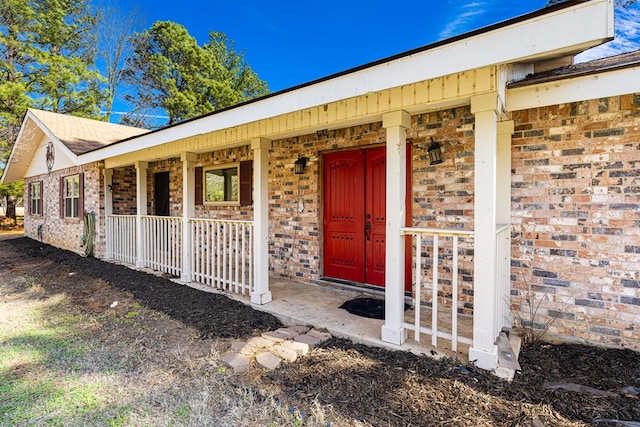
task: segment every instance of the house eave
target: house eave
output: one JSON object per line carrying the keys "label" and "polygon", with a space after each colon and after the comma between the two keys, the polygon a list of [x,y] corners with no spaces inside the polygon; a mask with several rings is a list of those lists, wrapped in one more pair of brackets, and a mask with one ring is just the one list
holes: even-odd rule
{"label": "house eave", "polygon": [[[613,35],[613,6],[608,0],[593,0],[582,2],[572,2],[567,6],[545,9],[492,26],[337,74],[236,106],[120,142],[80,155],[79,162],[84,164],[150,148],[192,136],[206,134],[291,113],[313,107],[332,104],[343,100],[471,70],[495,65],[538,61],[580,52],[609,40]],[[556,28],[564,28],[568,31],[558,32]],[[455,58],[448,61],[442,58]]]}

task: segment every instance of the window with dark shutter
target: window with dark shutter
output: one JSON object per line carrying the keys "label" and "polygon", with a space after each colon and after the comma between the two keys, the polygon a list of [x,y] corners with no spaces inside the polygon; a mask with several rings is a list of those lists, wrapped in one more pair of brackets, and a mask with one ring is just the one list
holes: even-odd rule
{"label": "window with dark shutter", "polygon": [[252,204],[252,178],[253,174],[252,169],[252,160],[240,162],[239,169],[239,173],[240,177],[239,181],[240,205],[243,206],[247,206]]}
{"label": "window with dark shutter", "polygon": [[195,170],[195,178],[194,176],[195,184],[194,193],[195,205],[203,205],[203,167],[196,167]]}

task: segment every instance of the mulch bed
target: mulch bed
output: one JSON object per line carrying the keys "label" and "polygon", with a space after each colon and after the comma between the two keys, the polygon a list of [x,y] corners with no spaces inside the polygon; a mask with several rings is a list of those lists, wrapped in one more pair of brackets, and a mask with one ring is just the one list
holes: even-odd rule
{"label": "mulch bed", "polygon": [[[166,314],[197,330],[202,338],[234,338],[245,339],[282,326],[279,320],[271,314],[254,310],[243,303],[219,294],[200,291],[190,287],[178,284],[166,278],[150,274],[93,258],[84,258],[74,253],[56,248],[28,238],[20,238],[1,243],[5,245],[10,244],[28,256],[48,259],[94,278],[102,280],[121,290],[130,292],[134,298],[146,307]],[[73,275],[64,280],[68,286],[72,286]]]}
{"label": "mulch bed", "polygon": [[[556,345],[540,342],[523,349],[519,359],[522,369],[511,383],[499,379],[489,373],[452,359],[435,360],[429,357],[355,344],[347,340],[333,339],[299,360],[268,373],[259,373],[253,379],[274,390],[282,402],[310,414],[314,404],[324,405],[354,421],[355,425],[394,426],[477,425],[512,426],[575,426],[584,425],[636,427],[640,425],[598,420],[622,420],[640,422],[640,397],[636,394],[640,385],[640,353],[627,350],[604,349],[581,345]],[[24,237],[0,242],[0,252],[15,251],[17,256],[38,258],[51,265],[62,264],[65,272],[58,274],[49,267],[33,272],[43,279],[50,275],[52,286],[65,287],[79,295],[87,275],[105,281],[120,293],[125,291],[142,304],[179,320],[196,329],[202,338],[245,338],[282,326],[276,318],[223,295],[199,291],[163,278],[91,258],[85,258]],[[101,304],[109,304],[109,289],[86,290],[86,294],[104,293]],[[0,268],[10,268],[17,258],[3,256]],[[69,274],[70,269],[79,274]]]}

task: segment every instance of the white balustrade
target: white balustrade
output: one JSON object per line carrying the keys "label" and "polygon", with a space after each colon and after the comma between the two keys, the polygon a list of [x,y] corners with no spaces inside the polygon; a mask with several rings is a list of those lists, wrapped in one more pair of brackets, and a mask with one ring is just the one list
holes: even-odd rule
{"label": "white balustrade", "polygon": [[249,221],[217,220],[206,219],[190,219],[192,264],[191,268],[192,280],[219,289],[245,295],[251,294],[253,288],[253,270],[254,266],[253,247],[253,223]]}
{"label": "white balustrade", "polygon": [[[450,340],[452,350],[457,351],[458,342],[472,345],[472,338],[461,336],[458,331],[459,309],[459,265],[460,239],[467,243],[472,240],[474,233],[470,231],[442,229],[403,228],[403,234],[413,236],[413,248],[415,255],[413,267],[414,279],[413,295],[414,313],[414,323],[405,322],[403,326],[409,330],[414,331],[414,340],[419,343],[421,334],[431,335],[431,345],[437,347],[438,338]],[[446,272],[451,288],[450,302],[440,307],[440,301],[446,297],[439,294],[442,289],[440,273],[441,267]],[[425,299],[431,301],[431,327],[422,326],[422,313],[423,291],[432,292],[430,296],[426,294]],[[450,319],[450,327],[448,332],[439,326],[439,316],[443,311]],[[443,267],[442,254],[450,253],[447,269]],[[431,280],[424,274],[424,270],[428,269],[428,258],[431,258]]]}
{"label": "white balustrade", "polygon": [[136,245],[136,215],[106,215],[106,231],[107,235],[106,244],[106,250],[107,258],[117,261],[129,264],[135,264],[137,256]]}
{"label": "white balustrade", "polygon": [[181,260],[182,256],[181,248],[182,246],[182,217],[154,216],[142,216],[143,240],[143,266],[175,276],[179,276],[182,268]]}

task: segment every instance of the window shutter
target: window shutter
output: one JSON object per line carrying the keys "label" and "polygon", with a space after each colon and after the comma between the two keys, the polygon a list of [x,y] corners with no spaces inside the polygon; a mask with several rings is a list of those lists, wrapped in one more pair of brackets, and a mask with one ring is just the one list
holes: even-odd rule
{"label": "window shutter", "polygon": [[61,177],[60,180],[59,204],[60,212],[60,218],[64,218],[65,209],[64,202],[64,177]]}
{"label": "window shutter", "polygon": [[40,190],[38,201],[38,212],[39,216],[44,214],[43,210],[43,206],[44,190],[43,181],[38,181],[39,187],[39,192]]}
{"label": "window shutter", "polygon": [[203,167],[196,167],[195,170],[194,196],[195,202],[194,200],[195,205],[203,205]]}
{"label": "window shutter", "polygon": [[239,197],[241,206],[247,206],[252,204],[252,162],[253,161],[249,160],[240,162],[239,173],[240,173],[239,184]]}
{"label": "window shutter", "polygon": [[27,187],[27,194],[25,200],[26,200],[25,204],[28,205],[26,209],[27,209],[27,214],[31,215],[32,213],[33,215],[32,209],[32,201],[33,193],[32,189],[33,183],[29,183]]}
{"label": "window shutter", "polygon": [[84,214],[84,173],[80,173],[79,176],[78,183],[79,181],[79,185],[78,216],[79,218],[83,218]]}

